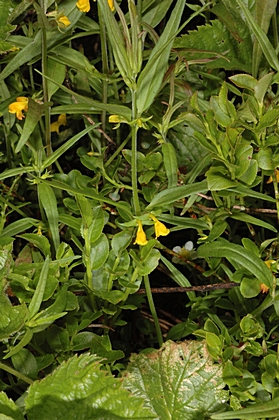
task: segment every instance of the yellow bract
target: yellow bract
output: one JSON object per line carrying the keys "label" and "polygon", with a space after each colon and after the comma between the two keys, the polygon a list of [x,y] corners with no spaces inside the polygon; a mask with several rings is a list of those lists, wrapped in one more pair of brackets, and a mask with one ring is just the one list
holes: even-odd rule
{"label": "yellow bract", "polygon": [[151,219],[155,222],[154,225],[155,232],[156,238],[156,239],[160,236],[165,236],[169,234],[170,232],[170,230],[161,222],[157,219],[154,215],[150,214]]}
{"label": "yellow bract", "polygon": [[[85,13],[89,12],[90,8],[90,1],[88,0],[78,0],[78,3],[77,1],[76,5],[80,11]],[[112,12],[113,10],[114,12],[114,0],[108,0],[108,4]]]}
{"label": "yellow bract", "polygon": [[16,114],[16,117],[20,120],[22,120],[24,118],[25,118],[22,112],[23,111],[27,111],[28,109],[28,98],[24,97],[17,97],[16,100],[16,102],[11,103],[9,106],[9,112],[12,113]]}
{"label": "yellow bract", "polygon": [[66,114],[60,114],[57,121],[53,122],[50,126],[50,131],[53,132],[57,132],[58,135],[59,133],[59,129],[61,125],[65,126],[67,125]]}
{"label": "yellow bract", "polygon": [[142,246],[146,245],[148,242],[147,238],[142,226],[142,222],[139,220],[137,220],[138,226],[137,232],[136,239],[134,243]]}
{"label": "yellow bract", "polygon": [[58,25],[61,28],[67,28],[71,23],[67,16],[63,15],[61,16],[57,19]]}

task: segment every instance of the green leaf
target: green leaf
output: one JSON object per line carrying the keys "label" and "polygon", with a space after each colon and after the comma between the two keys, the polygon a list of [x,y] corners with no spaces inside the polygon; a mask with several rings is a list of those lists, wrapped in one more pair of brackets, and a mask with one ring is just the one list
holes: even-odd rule
{"label": "green leaf", "polygon": [[[3,420],[24,420],[24,417],[21,411],[17,405],[15,404],[13,400],[8,398],[8,397],[4,392],[0,392],[0,419]],[[1,8],[1,3],[5,3],[4,2],[0,2],[0,6]]]}
{"label": "green leaf", "polygon": [[41,118],[45,111],[51,104],[50,102],[42,104],[40,104],[36,102],[31,98],[29,98],[28,103],[28,109],[22,133],[15,150],[15,153],[19,153],[23,147],[29,139],[35,128],[38,122]]}
{"label": "green leaf", "polygon": [[172,204],[176,201],[188,196],[199,193],[206,193],[208,190],[207,183],[206,181],[203,181],[193,184],[176,187],[169,189],[164,190],[157,194],[146,208],[146,210],[150,210],[157,206],[161,206],[165,205]]}
{"label": "green leaf", "polygon": [[259,258],[252,252],[243,248],[242,246],[235,244],[231,243],[224,239],[220,239],[217,241],[209,244],[205,244],[200,246],[197,251],[200,258],[208,258],[213,257],[222,258],[222,257],[226,258],[233,264],[241,265],[241,266],[249,271],[262,283],[266,285],[271,289],[273,282],[273,277],[271,272],[263,261]]}
{"label": "green leaf", "polygon": [[257,23],[249,10],[241,0],[236,0],[236,2],[242,11],[245,17],[249,27],[254,36],[256,37],[262,51],[271,67],[278,71],[279,71],[279,63],[276,52],[269,40],[267,36],[261,28]]}
{"label": "green leaf", "polygon": [[[223,68],[227,70],[236,70],[244,71],[249,73],[251,70],[251,64],[247,58],[250,57],[252,46],[250,35],[236,40],[226,27],[220,20],[217,19],[205,25],[199,26],[197,30],[189,31],[187,35],[183,35],[175,40],[173,48],[182,49],[179,53],[179,55],[183,54],[183,57],[190,61],[198,60],[210,68]],[[208,60],[213,58],[213,60]]]}
{"label": "green leaf", "polygon": [[175,149],[174,148],[172,144],[168,142],[162,144],[162,149],[164,160],[164,164],[168,181],[168,188],[172,188],[176,186],[177,186],[178,180],[178,167]]}
{"label": "green leaf", "polygon": [[105,234],[102,233],[100,237],[91,246],[90,254],[91,270],[95,270],[103,266],[103,265],[107,259],[109,254],[109,243],[107,238]]}
{"label": "green leaf", "polygon": [[[172,264],[169,260],[162,255],[161,256],[161,260],[166,266],[169,269],[173,276],[173,279],[179,286],[184,287],[191,287],[192,285],[188,279]],[[187,292],[187,295],[190,300],[194,300],[196,297],[196,296],[195,292]]]}
{"label": "green leaf", "polygon": [[91,125],[86,128],[71,138],[67,141],[61,146],[53,152],[50,156],[45,159],[41,167],[42,171],[55,162],[65,153],[79,140],[96,127],[93,125]]}
{"label": "green leaf", "polygon": [[215,411],[222,406],[222,401],[228,398],[227,392],[223,390],[224,384],[222,378],[222,365],[213,363],[209,355],[203,342],[189,341],[185,341],[182,343],[175,343],[168,340],[160,350],[153,351],[148,354],[133,355],[124,378],[124,386],[134,394],[145,399],[146,404],[156,412],[157,418],[162,419],[191,420],[205,418],[210,412]]}
{"label": "green leaf", "polygon": [[[272,16],[276,9],[277,4],[277,0],[268,0],[264,1],[255,1],[255,20],[264,33],[267,34]],[[252,74],[257,75],[258,73],[260,63],[262,55],[262,51],[258,41],[256,39],[253,46],[252,61]]]}
{"label": "green leaf", "polygon": [[39,199],[46,214],[48,224],[55,249],[56,251],[60,243],[59,229],[58,220],[58,213],[57,202],[56,197],[51,187],[45,183],[39,183],[38,188],[38,193]]}
{"label": "green leaf", "polygon": [[29,312],[29,319],[32,319],[38,312],[42,302],[47,280],[48,279],[49,263],[49,256],[47,256],[45,260],[42,268],[37,286],[28,308]]}
{"label": "green leaf", "polygon": [[[48,76],[56,81],[60,84],[62,84],[65,78],[66,70],[66,66],[63,64],[59,63],[55,61],[49,57],[47,61]],[[47,86],[48,90],[48,96],[49,100],[50,100],[52,96],[59,88],[59,86],[50,81],[49,82]]]}
{"label": "green leaf", "polygon": [[40,420],[59,419],[75,420],[78,412],[78,418],[95,419],[145,419],[151,419],[155,417],[149,408],[143,408],[144,399],[132,395],[122,387],[122,381],[115,378],[104,370],[100,370],[101,366],[98,362],[99,358],[93,355],[88,354],[84,354],[79,357],[75,356],[64,362],[50,375],[42,380],[36,382],[29,388],[27,396],[25,400],[28,420],[34,420],[40,418]]}
{"label": "green leaf", "polygon": [[185,5],[185,0],[177,0],[176,4],[160,38],[156,45],[152,50],[150,57],[145,67],[140,74],[137,83],[137,91],[136,100],[137,110],[139,117],[151,105],[159,91],[160,90],[164,75],[167,69],[168,62],[170,53],[174,39],[175,34],[178,29],[180,21]]}
{"label": "green leaf", "polygon": [[23,347],[20,351],[13,355],[12,355],[11,359],[15,369],[24,375],[34,380],[37,378],[38,372],[38,368],[36,360],[34,356],[28,349],[24,348]]}
{"label": "green leaf", "polygon": [[0,297],[0,316],[1,320],[0,327],[0,339],[2,340],[9,337],[21,329],[27,316],[27,308],[25,304],[13,306],[5,295],[1,294]]}
{"label": "green leaf", "polygon": [[263,227],[270,230],[274,232],[277,232],[277,229],[269,223],[263,221],[258,218],[257,218],[245,213],[237,212],[232,211],[231,215],[229,216],[233,219],[242,221],[248,223]]}
{"label": "green leaf", "polygon": [[39,220],[33,218],[27,217],[26,218],[18,220],[7,225],[3,230],[0,236],[13,236],[18,234],[32,227],[40,225],[39,224]]}
{"label": "green leaf", "polygon": [[32,234],[26,234],[18,235],[18,237],[22,238],[28,241],[32,244],[36,246],[37,248],[41,250],[41,251],[44,255],[46,257],[50,255],[50,244],[47,238],[41,235],[30,233]]}
{"label": "green leaf", "polygon": [[217,420],[224,420],[249,419],[277,418],[279,411],[279,397],[273,398],[273,400],[258,404],[251,404],[251,406],[240,410],[233,411],[222,413],[212,415],[210,419]]}

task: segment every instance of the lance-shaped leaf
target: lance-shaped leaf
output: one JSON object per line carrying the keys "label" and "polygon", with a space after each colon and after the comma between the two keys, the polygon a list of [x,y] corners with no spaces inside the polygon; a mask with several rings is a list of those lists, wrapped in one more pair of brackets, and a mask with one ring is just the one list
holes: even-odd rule
{"label": "lance-shaped leaf", "polygon": [[178,29],[180,21],[185,4],[185,0],[178,0],[176,4],[161,36],[158,42],[154,48],[145,67],[139,76],[137,84],[138,86],[136,99],[137,103],[137,110],[139,116],[151,105],[159,91],[167,68],[170,53],[174,39],[174,35]]}

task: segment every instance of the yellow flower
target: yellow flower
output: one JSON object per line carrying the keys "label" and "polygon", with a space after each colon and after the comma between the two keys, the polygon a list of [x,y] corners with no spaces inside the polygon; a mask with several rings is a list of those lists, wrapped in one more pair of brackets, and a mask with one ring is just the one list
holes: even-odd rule
{"label": "yellow flower", "polygon": [[16,117],[20,120],[22,120],[24,118],[25,118],[22,112],[23,111],[27,111],[28,109],[28,98],[24,97],[17,97],[16,100],[16,102],[11,103],[9,106],[9,112],[12,113],[16,114]]}
{"label": "yellow flower", "polygon": [[170,232],[170,230],[154,216],[155,215],[150,214],[151,219],[155,222],[154,225],[155,232],[156,238],[156,239],[160,236],[167,236]]}
{"label": "yellow flower", "polygon": [[260,283],[260,291],[263,293],[268,293],[269,289],[269,287],[263,283]]}
{"label": "yellow flower", "polygon": [[112,123],[120,123],[121,121],[120,117],[118,115],[114,114],[112,115],[110,115],[109,118],[109,122]]}
{"label": "yellow flower", "polygon": [[[76,4],[76,5],[81,12],[89,12],[90,8],[90,1],[88,0],[78,0]],[[113,10],[114,12],[114,0],[108,0],[108,4],[112,12]]]}
{"label": "yellow flower", "polygon": [[62,15],[57,19],[58,25],[61,28],[67,28],[71,23],[67,16],[63,15]]}
{"label": "yellow flower", "polygon": [[57,132],[58,135],[59,133],[59,129],[61,125],[66,126],[67,124],[66,118],[66,114],[60,114],[57,121],[51,123],[50,127],[50,131],[53,132]]}
{"label": "yellow flower", "polygon": [[142,226],[142,222],[139,220],[137,220],[138,226],[137,232],[136,239],[134,243],[142,246],[146,245],[148,242],[147,238]]}
{"label": "yellow flower", "polygon": [[112,12],[113,10],[114,12],[115,7],[114,9],[114,0],[108,0],[108,4]]}
{"label": "yellow flower", "polygon": [[88,0],[78,0],[78,3],[77,1],[76,5],[80,11],[85,13],[88,12],[89,12],[90,8],[90,1]]}
{"label": "yellow flower", "polygon": [[[275,169],[275,173],[277,181],[278,183],[279,181],[279,170],[277,169]],[[267,184],[272,183],[273,179],[273,178],[274,177],[270,176],[267,182]]]}

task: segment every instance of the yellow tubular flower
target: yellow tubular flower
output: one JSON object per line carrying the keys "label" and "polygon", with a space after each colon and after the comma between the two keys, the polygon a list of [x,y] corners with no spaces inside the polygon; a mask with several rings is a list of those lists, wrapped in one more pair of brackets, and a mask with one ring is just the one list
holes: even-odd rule
{"label": "yellow tubular flower", "polygon": [[[275,173],[277,182],[279,182],[279,170],[277,169],[275,169]],[[272,183],[273,179],[272,176],[270,176],[267,182],[267,184]]]}
{"label": "yellow tubular flower", "polygon": [[58,135],[59,133],[59,129],[61,125],[66,126],[67,124],[66,118],[66,114],[60,114],[57,121],[51,123],[50,127],[50,131],[53,132],[57,132]]}
{"label": "yellow tubular flower", "polygon": [[269,287],[263,283],[260,283],[260,289],[262,293],[268,293],[269,289]]}
{"label": "yellow tubular flower", "polygon": [[61,16],[57,19],[58,25],[61,28],[67,28],[71,23],[67,16],[63,15]]}
{"label": "yellow tubular flower", "polygon": [[115,7],[114,9],[114,0],[108,0],[108,4],[112,12],[113,10],[114,12]]}
{"label": "yellow tubular flower", "polygon": [[137,232],[136,239],[134,243],[142,246],[146,245],[148,242],[147,238],[142,226],[142,222],[139,220],[137,220],[138,226]]}
{"label": "yellow tubular flower", "polygon": [[167,236],[170,232],[170,230],[154,216],[155,215],[150,214],[151,219],[155,222],[154,225],[155,232],[156,238],[156,239],[160,236]]}
{"label": "yellow tubular flower", "polygon": [[12,113],[16,114],[16,117],[20,120],[22,120],[24,118],[25,118],[22,112],[23,111],[27,111],[28,109],[28,98],[24,97],[17,97],[16,100],[18,102],[14,102],[9,105],[9,112]]}
{"label": "yellow tubular flower", "polygon": [[78,0],[78,3],[77,1],[76,5],[80,11],[85,13],[89,12],[90,8],[90,1],[88,0]]}

